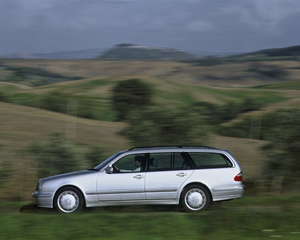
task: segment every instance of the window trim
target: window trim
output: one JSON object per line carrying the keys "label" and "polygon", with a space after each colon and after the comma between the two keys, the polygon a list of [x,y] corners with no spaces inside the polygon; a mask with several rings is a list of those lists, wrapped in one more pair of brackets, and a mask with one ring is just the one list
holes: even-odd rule
{"label": "window trim", "polygon": [[[228,156],[223,153],[217,152],[204,152],[190,151],[186,153],[191,162],[193,166],[193,169],[208,169],[225,168],[232,168],[234,167],[234,163],[230,159]],[[221,155],[221,156],[225,161],[226,162],[230,164],[228,165],[225,166],[225,164],[221,165],[209,165],[197,166],[195,162],[191,156],[190,157],[190,153],[209,154],[216,154]]]}

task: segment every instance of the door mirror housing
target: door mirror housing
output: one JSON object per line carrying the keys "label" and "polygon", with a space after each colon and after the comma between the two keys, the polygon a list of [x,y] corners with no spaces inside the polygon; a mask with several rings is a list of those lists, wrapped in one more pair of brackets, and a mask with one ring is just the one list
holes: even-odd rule
{"label": "door mirror housing", "polygon": [[108,174],[112,174],[113,172],[113,167],[111,166],[109,166],[105,168],[106,173]]}

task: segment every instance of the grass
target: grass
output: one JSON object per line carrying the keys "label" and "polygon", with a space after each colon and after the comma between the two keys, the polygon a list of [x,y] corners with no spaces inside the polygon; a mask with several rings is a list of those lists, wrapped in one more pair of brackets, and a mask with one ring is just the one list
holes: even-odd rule
{"label": "grass", "polygon": [[254,100],[260,103],[269,104],[280,102],[288,99],[288,97],[284,96],[285,95],[274,91],[265,90],[249,89],[242,88],[236,89],[232,89],[226,90],[228,89],[209,88],[205,88],[207,93],[208,92],[209,92],[216,95],[223,96],[224,99],[240,100],[251,99],[256,99]]}
{"label": "grass", "polygon": [[87,90],[89,90],[95,87],[103,86],[112,83],[108,80],[104,79],[94,79],[96,80],[92,80],[87,82],[83,82],[83,83],[79,85],[80,89]]}
{"label": "grass", "polygon": [[[70,130],[75,141],[80,142],[86,145],[99,145],[106,146],[113,151],[121,150],[128,147],[128,144],[126,140],[117,134],[124,126],[124,124],[115,122],[103,122],[69,116],[62,114],[35,108],[22,106],[0,102],[1,121],[0,128],[1,136],[0,143],[2,143],[5,148],[16,151],[18,148],[18,143],[24,147],[34,140],[47,138],[51,132],[59,131],[67,134]],[[15,141],[14,136],[18,137],[19,141]]]}
{"label": "grass", "polygon": [[295,80],[297,81],[292,81],[288,82],[275,84],[269,85],[264,85],[256,87],[254,88],[259,89],[277,89],[284,90],[282,89],[289,90],[300,90],[300,80]]}
{"label": "grass", "polygon": [[16,94],[11,94],[9,97],[10,102],[13,103],[17,104],[26,105],[34,106],[36,102],[40,101],[41,97],[40,95],[36,95],[31,93],[14,93]]}
{"label": "grass", "polygon": [[[280,197],[259,198],[260,203],[264,205],[257,204],[256,198],[250,197],[245,197],[241,199],[228,202],[224,202],[220,205],[214,206],[209,210],[199,214],[191,214],[183,212],[179,209],[169,206],[168,207],[158,206],[116,207],[96,208],[76,214],[57,214],[52,211],[32,208],[32,212],[28,210],[19,214],[19,207],[23,204],[0,202],[0,209],[5,209],[0,216],[0,231],[1,239],[122,239],[201,239],[266,239],[274,237],[278,238],[295,240],[300,238],[299,225],[299,206],[294,206],[296,200],[299,201],[299,195],[294,196]],[[277,203],[275,208],[273,203]]]}

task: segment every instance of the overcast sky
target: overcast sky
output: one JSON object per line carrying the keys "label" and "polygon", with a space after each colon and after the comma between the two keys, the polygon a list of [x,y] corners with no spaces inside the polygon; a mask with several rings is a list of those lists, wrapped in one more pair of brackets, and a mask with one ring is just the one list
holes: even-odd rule
{"label": "overcast sky", "polygon": [[300,0],[295,0],[0,0],[0,55],[15,53],[44,53],[68,50],[79,50],[95,48],[111,48],[117,44],[128,43],[157,47],[166,47],[184,50],[214,52],[245,52],[263,49],[300,45]]}

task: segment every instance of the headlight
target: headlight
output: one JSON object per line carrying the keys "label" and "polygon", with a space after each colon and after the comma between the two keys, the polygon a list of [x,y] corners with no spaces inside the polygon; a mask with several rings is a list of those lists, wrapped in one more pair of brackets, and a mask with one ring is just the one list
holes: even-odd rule
{"label": "headlight", "polygon": [[40,191],[42,186],[43,182],[44,181],[40,180],[37,185],[36,187],[36,191]]}

